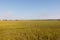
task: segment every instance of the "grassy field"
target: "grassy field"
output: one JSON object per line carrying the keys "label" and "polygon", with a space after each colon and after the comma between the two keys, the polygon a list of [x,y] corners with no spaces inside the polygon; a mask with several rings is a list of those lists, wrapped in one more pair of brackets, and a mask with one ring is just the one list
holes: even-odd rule
{"label": "grassy field", "polygon": [[60,21],[54,21],[50,20],[49,22],[49,20],[45,21],[44,20],[42,21],[30,21],[26,20],[28,21],[24,20],[26,21],[0,21],[0,40],[60,40]]}

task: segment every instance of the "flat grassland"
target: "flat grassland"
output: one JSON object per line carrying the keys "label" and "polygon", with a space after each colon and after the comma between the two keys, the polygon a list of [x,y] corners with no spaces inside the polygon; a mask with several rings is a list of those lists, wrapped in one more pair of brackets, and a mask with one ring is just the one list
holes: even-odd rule
{"label": "flat grassland", "polygon": [[45,21],[47,20],[43,21],[45,20],[41,21],[42,20],[38,21],[37,20],[35,21],[30,21],[27,20],[23,21],[0,21],[0,40],[60,40],[60,21],[53,20],[55,21],[51,20],[49,20]]}

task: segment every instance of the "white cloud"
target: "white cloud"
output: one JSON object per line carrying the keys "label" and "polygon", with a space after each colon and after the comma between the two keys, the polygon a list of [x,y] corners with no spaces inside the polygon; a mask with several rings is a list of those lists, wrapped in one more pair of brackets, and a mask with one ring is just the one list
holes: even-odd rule
{"label": "white cloud", "polygon": [[13,18],[13,12],[9,10],[9,11],[4,12],[1,19],[9,19]]}

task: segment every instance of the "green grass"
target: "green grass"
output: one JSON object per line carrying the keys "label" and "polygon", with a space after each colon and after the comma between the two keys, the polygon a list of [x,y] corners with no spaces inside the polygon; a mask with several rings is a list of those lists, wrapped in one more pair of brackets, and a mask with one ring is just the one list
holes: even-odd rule
{"label": "green grass", "polygon": [[23,21],[0,21],[0,40],[60,40],[60,21],[51,21],[53,20],[49,21],[50,20],[44,21],[45,20],[41,21],[35,21],[31,20],[33,21],[27,21],[29,20],[25,21],[27,20]]}

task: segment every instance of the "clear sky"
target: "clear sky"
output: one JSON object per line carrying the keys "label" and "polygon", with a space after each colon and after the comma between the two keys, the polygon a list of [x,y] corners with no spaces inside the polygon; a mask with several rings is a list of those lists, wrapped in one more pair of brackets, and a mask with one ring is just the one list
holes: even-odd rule
{"label": "clear sky", "polygon": [[56,19],[60,18],[60,0],[0,0],[0,19]]}

